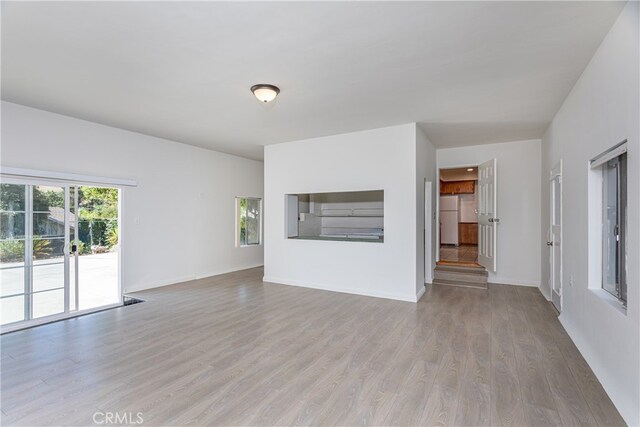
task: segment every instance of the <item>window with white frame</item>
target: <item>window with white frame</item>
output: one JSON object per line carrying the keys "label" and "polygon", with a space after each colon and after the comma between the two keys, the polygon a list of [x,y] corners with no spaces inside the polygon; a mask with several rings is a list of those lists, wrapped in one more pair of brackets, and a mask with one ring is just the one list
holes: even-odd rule
{"label": "window with white frame", "polygon": [[252,246],[261,244],[261,214],[262,200],[259,198],[245,197],[236,197],[237,225],[237,246]]}
{"label": "window with white frame", "polygon": [[627,257],[627,166],[626,140],[591,161],[591,169],[600,169],[602,178],[602,289],[613,295],[625,306],[627,302],[627,277],[626,273]]}

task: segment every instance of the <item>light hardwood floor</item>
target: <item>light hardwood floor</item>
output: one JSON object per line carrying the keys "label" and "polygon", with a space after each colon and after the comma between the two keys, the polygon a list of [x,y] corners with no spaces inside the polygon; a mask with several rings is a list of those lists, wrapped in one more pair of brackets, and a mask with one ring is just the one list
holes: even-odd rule
{"label": "light hardwood floor", "polygon": [[96,411],[141,414],[145,425],[515,425],[624,425],[620,415],[559,323],[553,309],[536,288],[493,285],[487,290],[431,286],[418,304],[262,283],[262,269],[258,268],[138,293],[147,302],[1,336],[1,425],[93,425],[92,416]]}

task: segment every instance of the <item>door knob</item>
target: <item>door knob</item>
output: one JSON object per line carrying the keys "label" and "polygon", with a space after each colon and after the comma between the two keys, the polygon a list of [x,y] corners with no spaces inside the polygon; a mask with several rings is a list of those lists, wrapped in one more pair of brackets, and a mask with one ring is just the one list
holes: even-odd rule
{"label": "door knob", "polygon": [[547,243],[546,241],[547,246],[553,246],[553,242],[549,241]]}

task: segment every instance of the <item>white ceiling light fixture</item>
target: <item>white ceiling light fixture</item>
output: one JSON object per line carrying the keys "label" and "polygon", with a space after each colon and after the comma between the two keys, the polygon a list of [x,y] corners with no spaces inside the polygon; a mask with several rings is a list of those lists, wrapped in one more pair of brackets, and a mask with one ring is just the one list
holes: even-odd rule
{"label": "white ceiling light fixture", "polygon": [[267,103],[273,101],[277,96],[280,92],[280,89],[276,86],[268,84],[257,84],[253,86],[252,85],[251,90],[256,98],[262,102]]}

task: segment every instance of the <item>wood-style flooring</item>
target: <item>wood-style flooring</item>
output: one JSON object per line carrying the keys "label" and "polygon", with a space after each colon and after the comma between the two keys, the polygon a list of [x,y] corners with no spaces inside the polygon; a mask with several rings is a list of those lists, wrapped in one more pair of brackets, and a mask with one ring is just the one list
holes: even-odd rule
{"label": "wood-style flooring", "polygon": [[440,245],[440,260],[450,262],[477,263],[478,259],[478,245],[462,245],[458,246],[446,245]]}
{"label": "wood-style flooring", "polygon": [[495,285],[486,290],[431,285],[418,304],[264,283],[262,269],[258,268],[137,293],[147,302],[1,336],[1,425],[94,425],[94,413],[127,414],[134,422],[139,412],[145,425],[456,425],[463,426],[624,425],[623,420],[557,319],[552,307],[535,288]]}

